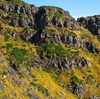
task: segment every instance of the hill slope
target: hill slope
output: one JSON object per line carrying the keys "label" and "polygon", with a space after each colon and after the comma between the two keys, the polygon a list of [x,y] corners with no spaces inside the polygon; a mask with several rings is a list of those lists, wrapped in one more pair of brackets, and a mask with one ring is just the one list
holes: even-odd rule
{"label": "hill slope", "polygon": [[26,4],[26,3],[20,0],[2,0],[0,3],[0,99],[58,99],[100,99],[100,81],[99,76],[100,72],[100,46],[99,23],[100,19],[99,16],[93,16],[85,18],[80,18],[76,21],[69,13],[69,12],[57,7],[51,6],[47,6],[37,7],[33,5]]}

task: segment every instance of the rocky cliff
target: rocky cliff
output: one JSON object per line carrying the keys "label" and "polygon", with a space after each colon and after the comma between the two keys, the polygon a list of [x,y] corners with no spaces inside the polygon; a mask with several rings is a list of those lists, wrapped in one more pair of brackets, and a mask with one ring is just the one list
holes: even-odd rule
{"label": "rocky cliff", "polygon": [[51,6],[45,6],[37,7],[33,5],[26,4],[25,2],[18,0],[2,0],[0,3],[0,67],[1,65],[0,72],[0,80],[1,78],[0,87],[0,99],[45,99],[43,98],[50,99],[100,99],[100,82],[99,78],[100,62],[100,53],[99,22],[99,15],[92,16],[84,18],[78,18],[77,21],[69,14],[69,12],[57,7]]}

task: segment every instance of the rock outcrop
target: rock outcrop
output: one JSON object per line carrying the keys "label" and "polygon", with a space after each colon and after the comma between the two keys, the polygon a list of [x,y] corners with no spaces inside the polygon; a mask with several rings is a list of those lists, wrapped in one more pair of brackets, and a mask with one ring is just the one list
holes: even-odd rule
{"label": "rock outcrop", "polygon": [[[72,92],[74,94],[76,94],[79,99],[83,99],[84,94],[87,92],[86,86],[84,84],[76,83],[78,82],[73,82],[72,81],[71,86],[68,87],[68,90]],[[91,97],[91,99],[92,99],[92,98]]]}
{"label": "rock outcrop", "polygon": [[[46,6],[40,7],[38,8],[33,5],[30,5],[30,7],[23,5],[19,5],[17,4],[9,6],[5,6],[2,2],[2,4],[0,4],[0,9],[6,12],[6,13],[10,13],[9,14],[8,16],[3,16],[1,12],[0,16],[1,18],[8,21],[9,25],[11,25],[15,27],[31,28],[38,29],[43,28],[48,26],[49,27],[51,25],[55,25],[53,26],[60,28],[58,27],[63,27],[68,28],[74,30],[79,30],[79,27],[77,23],[74,18],[71,17],[69,13],[70,12],[67,12],[60,8],[54,7],[44,7]],[[63,17],[63,20],[61,20],[61,17]]]}
{"label": "rock outcrop", "polygon": [[94,16],[90,16],[85,18],[85,17],[78,18],[77,21],[81,23],[79,24],[81,24],[91,32],[95,35],[100,35],[100,15],[96,15]]}

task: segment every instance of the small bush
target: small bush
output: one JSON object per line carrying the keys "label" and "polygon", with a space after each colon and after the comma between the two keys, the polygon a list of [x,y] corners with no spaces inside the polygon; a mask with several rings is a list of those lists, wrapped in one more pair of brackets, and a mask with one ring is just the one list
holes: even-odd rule
{"label": "small bush", "polygon": [[30,82],[30,85],[35,86],[37,85],[33,82]]}
{"label": "small bush", "polygon": [[75,36],[77,36],[75,32],[69,32],[68,35]]}
{"label": "small bush", "polygon": [[56,29],[50,28],[45,28],[41,31],[48,33],[55,33],[56,31]]}
{"label": "small bush", "polygon": [[8,1],[13,2],[20,3],[24,1],[22,0],[4,0],[6,1],[10,2]]}
{"label": "small bush", "polygon": [[3,75],[7,75],[9,73],[7,71],[3,71],[2,73]]}
{"label": "small bush", "polygon": [[12,43],[8,43],[7,42],[6,47],[8,50],[13,48],[13,44]]}
{"label": "small bush", "polygon": [[49,94],[48,89],[45,88],[40,84],[37,85],[38,91],[40,91],[45,94],[47,95],[45,96],[49,96]]}
{"label": "small bush", "polygon": [[92,37],[91,39],[90,34],[89,36],[87,32],[87,34],[85,33],[84,32],[83,37],[89,40],[90,41],[92,41]]}
{"label": "small bush", "polygon": [[55,29],[51,29],[51,32],[56,32],[56,30]]}
{"label": "small bush", "polygon": [[45,46],[45,50],[46,50],[48,54],[52,55],[56,54],[56,56],[61,57],[65,57],[70,58],[70,55],[67,49],[66,51],[61,45],[57,45],[50,43],[52,44],[48,44]]}
{"label": "small bush", "polygon": [[4,32],[4,37],[5,35],[4,41],[7,42],[8,42],[10,37],[8,33],[9,32]]}
{"label": "small bush", "polygon": [[54,13],[54,16],[58,17],[56,18],[61,18],[63,16],[59,13]]}
{"label": "small bush", "polygon": [[65,57],[70,58],[71,57],[69,51],[64,49],[61,45],[60,45],[56,46],[56,47],[55,51],[57,56],[61,57]]}
{"label": "small bush", "polygon": [[22,17],[20,18],[24,17],[24,14],[23,13],[19,13],[18,15],[18,13],[10,12],[9,15],[16,18],[17,17]]}
{"label": "small bush", "polygon": [[71,82],[75,82],[81,84],[83,83],[81,79],[80,81],[77,77],[78,76],[72,76],[71,80],[73,81]]}
{"label": "small bush", "polygon": [[28,60],[26,64],[27,67],[31,67],[32,65],[30,61]]}
{"label": "small bush", "polygon": [[23,78],[24,76],[22,72],[18,72],[18,75],[20,75],[20,78]]}
{"label": "small bush", "polygon": [[79,56],[79,50],[74,50],[76,51],[72,51],[70,52],[76,56]]}
{"label": "small bush", "polygon": [[37,53],[38,51],[39,56],[40,54],[42,57],[45,52],[46,54],[51,56],[54,55],[55,55],[61,58],[64,57],[71,58],[71,56],[70,52],[66,49],[66,50],[60,45],[56,45],[52,43],[44,45],[44,48],[43,46],[38,48]]}
{"label": "small bush", "polygon": [[15,48],[14,47],[11,53],[12,57],[14,58],[19,62],[21,62],[25,60],[25,55],[26,57],[27,51],[25,49]]}
{"label": "small bush", "polygon": [[52,16],[53,13],[51,12],[46,13],[44,14],[49,17]]}
{"label": "small bush", "polygon": [[36,76],[30,73],[30,74],[32,78],[36,78]]}
{"label": "small bush", "polygon": [[4,11],[0,9],[0,13],[3,14],[4,14]]}
{"label": "small bush", "polygon": [[42,56],[43,56],[44,50],[41,46],[39,49],[38,47],[37,53]]}
{"label": "small bush", "polygon": [[50,96],[49,95],[48,89],[44,88],[41,84],[37,84],[32,81],[31,83],[30,81],[30,85],[35,86],[37,87],[38,91],[40,91],[46,95],[46,96]]}
{"label": "small bush", "polygon": [[91,72],[91,70],[87,70],[87,72]]}
{"label": "small bush", "polygon": [[45,46],[45,50],[46,50],[48,54],[52,55],[55,54],[55,45],[51,43],[52,44],[48,44]]}

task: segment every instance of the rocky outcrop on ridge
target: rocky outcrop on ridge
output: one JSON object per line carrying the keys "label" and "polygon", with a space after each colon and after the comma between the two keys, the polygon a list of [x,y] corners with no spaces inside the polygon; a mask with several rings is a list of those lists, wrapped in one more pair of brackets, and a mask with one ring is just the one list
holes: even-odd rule
{"label": "rocky outcrop on ridge", "polygon": [[[15,27],[31,28],[38,29],[43,28],[48,26],[49,27],[50,25],[54,25],[57,29],[57,27],[60,27],[58,28],[63,27],[71,29],[78,30],[79,28],[78,24],[77,23],[74,18],[71,17],[69,13],[70,12],[67,12],[61,9],[62,8],[52,7],[48,7],[42,6],[44,7],[38,7],[40,8],[33,6],[35,5],[30,5],[30,7],[29,7],[25,5],[19,5],[17,4],[9,6],[10,5],[4,5],[2,2],[0,5],[0,9],[6,12],[7,13],[9,13],[8,16],[4,16],[1,12],[0,17],[1,18],[8,21],[8,24]],[[61,20],[61,17],[63,17],[63,20]]]}
{"label": "rocky outcrop on ridge", "polygon": [[100,35],[100,15],[96,15],[94,16],[90,16],[85,18],[85,17],[78,18],[77,21],[81,23],[79,24],[81,24],[86,28],[92,33],[95,35]]}

